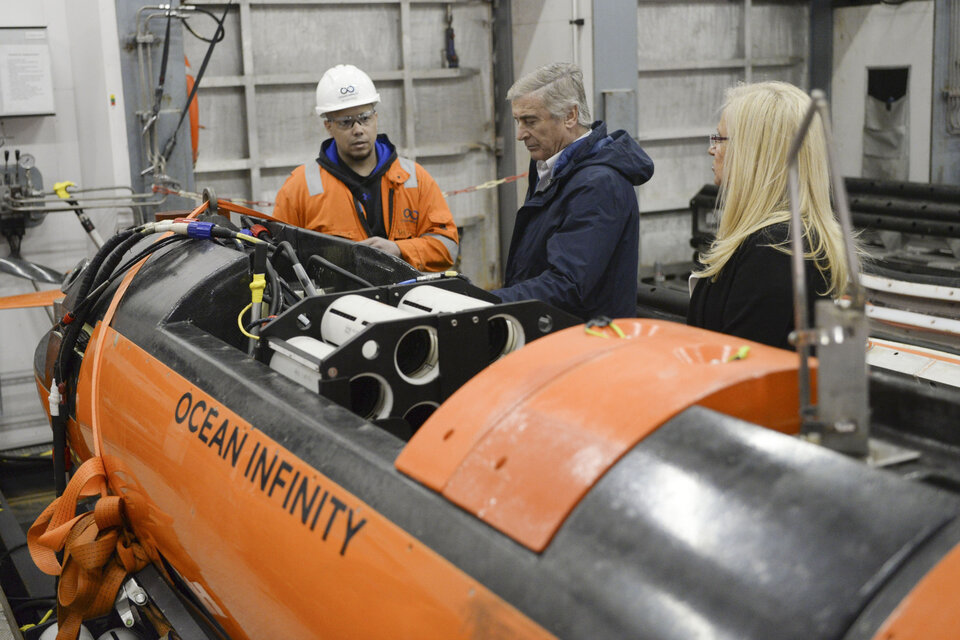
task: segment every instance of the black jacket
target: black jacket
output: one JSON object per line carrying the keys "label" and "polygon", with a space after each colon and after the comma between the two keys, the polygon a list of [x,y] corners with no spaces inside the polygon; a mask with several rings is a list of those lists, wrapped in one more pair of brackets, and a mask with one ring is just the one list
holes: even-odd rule
{"label": "black jacket", "polygon": [[[786,222],[769,226],[749,236],[734,253],[713,282],[711,278],[699,278],[690,301],[687,319],[689,325],[703,328],[782,348],[792,349],[787,337],[794,328],[793,293],[791,266],[791,256],[770,246],[788,241],[789,227]],[[807,259],[805,263],[808,300],[808,316],[812,324],[814,302],[820,298],[828,298],[825,293],[829,287],[829,273],[821,275],[813,260]]]}
{"label": "black jacket", "polygon": [[537,181],[536,163],[531,161],[527,199],[518,212],[507,261],[504,288],[492,292],[506,302],[527,299],[540,299],[585,319],[604,315],[611,318],[636,316],[639,245],[639,211],[634,186],[645,183],[653,175],[653,163],[644,151],[626,132],[619,130],[608,136],[605,123],[597,121],[588,137],[568,145],[555,165],[552,181],[542,192],[535,192]]}

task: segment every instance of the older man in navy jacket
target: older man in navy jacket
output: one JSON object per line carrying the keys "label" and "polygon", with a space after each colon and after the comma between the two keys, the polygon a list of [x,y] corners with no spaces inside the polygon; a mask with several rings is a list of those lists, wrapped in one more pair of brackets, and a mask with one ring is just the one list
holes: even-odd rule
{"label": "older man in navy jacket", "polygon": [[504,287],[492,292],[506,302],[533,298],[545,301],[585,319],[606,316],[611,318],[636,316],[639,245],[639,212],[634,186],[645,183],[653,175],[653,163],[640,146],[622,129],[608,135],[603,121],[591,123],[579,68],[569,63],[554,63],[532,72],[515,83],[507,94],[518,129],[517,138],[525,143],[531,157],[529,186],[526,199],[518,212],[507,261]]}

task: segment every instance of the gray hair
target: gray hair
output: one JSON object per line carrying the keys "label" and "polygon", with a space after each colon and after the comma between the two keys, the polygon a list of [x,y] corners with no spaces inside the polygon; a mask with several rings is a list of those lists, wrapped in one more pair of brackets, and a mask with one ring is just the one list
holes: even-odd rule
{"label": "gray hair", "polygon": [[506,97],[510,102],[522,97],[534,95],[542,99],[545,107],[552,116],[559,119],[565,118],[573,106],[578,107],[578,124],[588,128],[592,123],[583,85],[582,71],[578,66],[571,63],[558,62],[543,66],[517,80],[509,90]]}

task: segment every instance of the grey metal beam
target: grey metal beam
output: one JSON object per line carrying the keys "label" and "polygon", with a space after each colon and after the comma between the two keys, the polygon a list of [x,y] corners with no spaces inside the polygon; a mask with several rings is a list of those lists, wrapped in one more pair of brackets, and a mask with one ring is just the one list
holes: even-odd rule
{"label": "grey metal beam", "polygon": [[637,2],[593,0],[592,6],[593,24],[593,36],[594,118],[605,120],[609,130],[623,129],[635,137],[639,126],[637,102],[638,89],[637,58]]}
{"label": "grey metal beam", "polygon": [[[411,66],[412,47],[411,36],[411,10],[409,1],[403,0],[400,5],[401,55],[403,63],[402,71],[403,87],[403,97],[404,113],[403,117],[405,137],[404,144],[408,149],[416,149],[416,132],[415,121],[417,112],[415,96],[413,88],[413,78]],[[410,158],[416,160],[416,156]]]}
{"label": "grey metal beam", "polygon": [[957,2],[948,0],[935,0],[934,27],[933,89],[932,103],[930,177],[931,183],[954,184],[960,183],[960,136],[947,132],[947,104],[945,93],[946,88],[958,89],[949,85],[949,66],[955,62],[950,59],[950,38],[960,38],[960,33],[951,33],[951,24],[959,21],[951,20],[951,4],[954,10],[960,10]]}
{"label": "grey metal beam", "polygon": [[810,4],[810,22],[808,71],[809,69],[809,89],[820,89],[824,91],[829,102],[831,94],[832,60],[833,44],[833,13],[831,0],[812,0]]}
{"label": "grey metal beam", "polygon": [[[493,38],[494,113],[497,141],[497,176],[510,176],[518,174],[516,159],[511,141],[514,136],[514,127],[510,105],[506,100],[506,95],[515,80],[514,75],[512,37],[512,0],[495,0],[493,8],[494,25]],[[502,278],[515,222],[518,205],[517,190],[514,183],[503,185],[498,189],[499,217],[499,257],[500,275],[494,279]]]}
{"label": "grey metal beam", "polygon": [[[249,81],[256,85],[316,85],[317,79],[315,72],[308,73],[278,74],[252,74],[244,76],[204,76],[202,89],[229,87],[244,87]],[[461,67],[457,68],[418,69],[410,70],[409,74],[413,81],[468,77],[479,73],[479,69]],[[371,71],[367,73],[375,83],[395,81],[403,81],[405,77],[403,70]]]}
{"label": "grey metal beam", "polygon": [[741,69],[748,65],[754,68],[785,67],[796,65],[803,62],[803,58],[798,56],[783,56],[779,57],[747,58],[738,58],[723,60],[712,59],[652,61],[646,63],[637,70],[640,74],[668,73],[682,71],[713,69]]}
{"label": "grey metal beam", "polygon": [[[244,93],[249,157],[259,161],[260,157],[258,118],[256,103],[256,93],[255,85],[250,78],[255,72],[253,49],[254,26],[249,1],[241,1],[240,8],[240,31],[243,68],[245,74]],[[259,199],[261,195],[261,177],[259,164],[253,164],[250,168],[250,192],[253,199]]]}
{"label": "grey metal beam", "polygon": [[[154,0],[131,0],[117,3],[117,15],[126,123],[131,172],[131,187],[138,192],[149,191],[152,185],[151,175],[141,176],[141,171],[147,168],[149,156],[141,132],[143,123],[137,111],[147,109],[140,94],[140,77],[137,58],[136,31],[137,12],[141,7],[158,5]],[[182,28],[177,19],[172,25],[164,90],[156,128],[159,135],[158,144],[161,150],[172,134],[187,98]],[[185,124],[177,131],[177,143],[170,157],[166,161],[166,174],[179,182],[184,190],[193,191],[194,187],[189,126]],[[146,95],[152,96],[158,81],[166,22],[166,18],[156,18],[149,23],[149,28],[156,38],[156,44],[147,45],[153,76],[146,78]],[[170,195],[166,203],[170,208],[190,209],[196,205],[191,200]],[[181,3],[173,1],[174,8]]]}

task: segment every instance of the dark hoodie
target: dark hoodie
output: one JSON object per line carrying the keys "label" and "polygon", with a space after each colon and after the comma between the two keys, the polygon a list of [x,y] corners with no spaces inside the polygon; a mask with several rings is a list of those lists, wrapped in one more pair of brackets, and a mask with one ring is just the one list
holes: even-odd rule
{"label": "dark hoodie", "polygon": [[636,316],[639,249],[639,210],[634,186],[645,183],[653,174],[653,163],[636,141],[621,129],[607,136],[605,123],[597,120],[588,136],[567,146],[556,163],[552,178],[542,192],[535,191],[538,180],[535,161],[531,160],[528,191],[525,203],[518,211],[507,262],[504,288],[492,292],[506,302],[538,298],[587,320],[601,315],[613,318]]}
{"label": "dark hoodie", "polygon": [[353,203],[359,219],[368,236],[388,237],[383,219],[382,204],[381,179],[397,157],[395,148],[385,134],[380,134],[375,141],[374,149],[377,159],[377,165],[369,176],[360,176],[340,160],[334,138],[322,142],[320,155],[317,160],[321,166],[346,185],[353,195]]}

